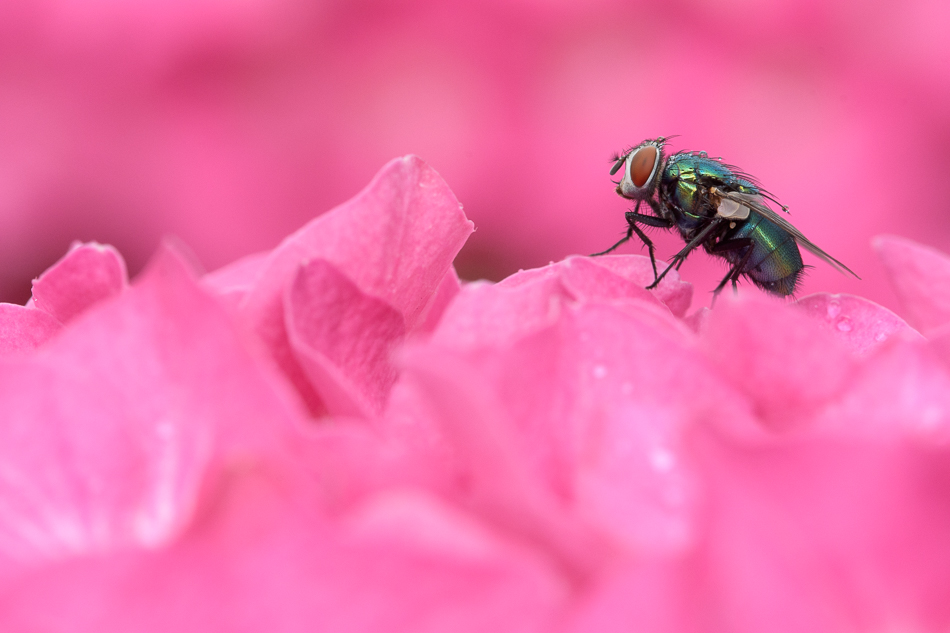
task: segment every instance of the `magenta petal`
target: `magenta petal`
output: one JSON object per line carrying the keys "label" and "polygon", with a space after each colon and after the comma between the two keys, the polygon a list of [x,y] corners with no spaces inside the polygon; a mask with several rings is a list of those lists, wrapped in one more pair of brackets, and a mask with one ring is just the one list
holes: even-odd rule
{"label": "magenta petal", "polygon": [[773,430],[783,430],[805,424],[811,415],[844,389],[855,362],[847,348],[833,335],[807,315],[772,301],[731,300],[723,297],[710,315],[702,339],[708,355],[718,366],[720,374],[753,402],[755,410],[767,427]]}
{"label": "magenta petal", "polygon": [[111,246],[94,243],[80,244],[75,242],[69,252],[33,282],[33,300],[36,307],[50,314],[62,323],[66,323],[97,302],[121,292],[127,285],[127,275],[125,263],[120,254]]}
{"label": "magenta petal", "polygon": [[[242,320],[268,347],[279,365],[298,389],[315,415],[325,412],[325,407],[291,353],[284,324],[283,295],[301,263],[320,257],[332,263],[362,291],[391,305],[402,315],[408,332],[416,327],[436,294],[455,256],[473,229],[452,192],[436,172],[416,156],[408,156],[388,162],[365,189],[351,200],[317,218],[286,240],[271,253],[253,288],[244,299],[241,308]],[[320,319],[315,313],[308,318]]]}
{"label": "magenta petal", "polygon": [[54,317],[48,313],[41,310],[10,304],[0,303],[0,356],[21,352],[28,352],[38,347],[49,339],[62,328],[62,324]]}
{"label": "magenta petal", "polygon": [[820,293],[802,298],[794,304],[820,323],[840,341],[844,343],[857,354],[864,355],[896,336],[908,339],[922,340],[921,335],[910,327],[904,320],[885,308],[869,300],[851,295]]}
{"label": "magenta petal", "polygon": [[294,354],[331,414],[372,417],[380,413],[396,376],[390,357],[394,348],[405,337],[405,326],[402,315],[384,301],[364,293],[334,266],[324,259],[315,259],[299,269],[287,291],[284,307],[287,331]]}
{"label": "magenta petal", "polygon": [[296,415],[289,401],[274,391],[275,379],[261,371],[244,349],[219,304],[200,289],[176,254],[162,249],[134,287],[117,297],[94,307],[35,354],[0,363],[0,462],[3,466],[0,488],[3,509],[0,530],[0,560],[29,563],[131,547],[149,547],[168,542],[188,523],[210,466],[235,447],[271,446]]}
{"label": "magenta petal", "polygon": [[937,328],[950,322],[950,257],[939,251],[904,238],[893,236],[880,236],[874,240],[874,245],[907,314],[907,320],[925,335]]}

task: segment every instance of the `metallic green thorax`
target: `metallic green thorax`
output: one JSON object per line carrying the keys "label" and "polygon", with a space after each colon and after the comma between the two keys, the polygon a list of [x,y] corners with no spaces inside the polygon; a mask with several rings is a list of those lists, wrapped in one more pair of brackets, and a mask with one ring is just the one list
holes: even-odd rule
{"label": "metallic green thorax", "polygon": [[[747,219],[723,225],[723,230],[702,244],[707,252],[725,258],[731,265],[739,262],[753,249],[742,268],[742,272],[763,290],[785,296],[793,293],[804,268],[799,249],[793,236],[759,213],[752,211]],[[668,212],[683,238],[688,242],[716,215],[716,207],[708,198],[708,192],[714,187],[720,190],[756,195],[761,193],[759,187],[735,168],[708,157],[703,153],[681,152],[670,156],[660,177],[658,192],[662,207]],[[716,244],[739,238],[751,238],[752,245],[743,249],[721,252],[712,251]]]}

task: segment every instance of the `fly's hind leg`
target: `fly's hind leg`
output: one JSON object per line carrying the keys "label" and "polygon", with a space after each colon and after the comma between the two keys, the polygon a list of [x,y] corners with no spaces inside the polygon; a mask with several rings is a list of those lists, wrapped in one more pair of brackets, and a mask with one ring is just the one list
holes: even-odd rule
{"label": "fly's hind leg", "polygon": [[716,300],[727,283],[731,281],[734,292],[737,294],[738,279],[751,256],[753,252],[752,246],[754,241],[749,238],[738,238],[721,242],[711,247],[710,252],[716,254],[730,251],[739,250],[746,247],[750,247],[740,260],[733,265],[727,274],[714,290],[711,304],[714,306]]}
{"label": "fly's hind leg", "polygon": [[655,280],[652,284],[646,287],[648,290],[656,288],[661,280],[668,274],[671,269],[678,268],[690,253],[707,239],[721,224],[723,218],[718,217],[713,220],[686,244],[687,245],[673,257],[670,263],[664,271]]}

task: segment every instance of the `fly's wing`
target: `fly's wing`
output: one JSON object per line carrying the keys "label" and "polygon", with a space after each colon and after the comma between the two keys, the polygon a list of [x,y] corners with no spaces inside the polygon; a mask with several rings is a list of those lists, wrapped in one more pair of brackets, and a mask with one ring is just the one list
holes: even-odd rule
{"label": "fly's wing", "polygon": [[751,209],[762,215],[792,235],[800,245],[842,273],[846,272],[858,279],[861,278],[841,262],[831,256],[806,238],[801,232],[785,219],[763,203],[758,196],[737,192],[732,192],[717,190],[718,195],[734,201]]}

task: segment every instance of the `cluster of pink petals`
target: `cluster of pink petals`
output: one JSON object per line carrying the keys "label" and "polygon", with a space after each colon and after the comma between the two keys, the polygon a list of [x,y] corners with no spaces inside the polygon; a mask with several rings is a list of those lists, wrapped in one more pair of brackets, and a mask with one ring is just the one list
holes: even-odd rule
{"label": "cluster of pink petals", "polygon": [[110,246],[79,244],[35,282],[29,305],[0,307],[0,631],[553,631],[566,633],[628,631],[946,631],[950,617],[950,258],[897,237],[876,242],[911,323],[858,296],[818,294],[791,303],[724,297],[714,310],[689,311],[693,287],[672,273],[655,292],[643,290],[653,274],[644,257],[571,258],[494,283],[460,284],[451,263],[473,229],[446,183],[417,157],[389,162],[360,195],[303,227],[274,250],[200,277],[181,248],[167,243],[130,287],[122,258]]}

